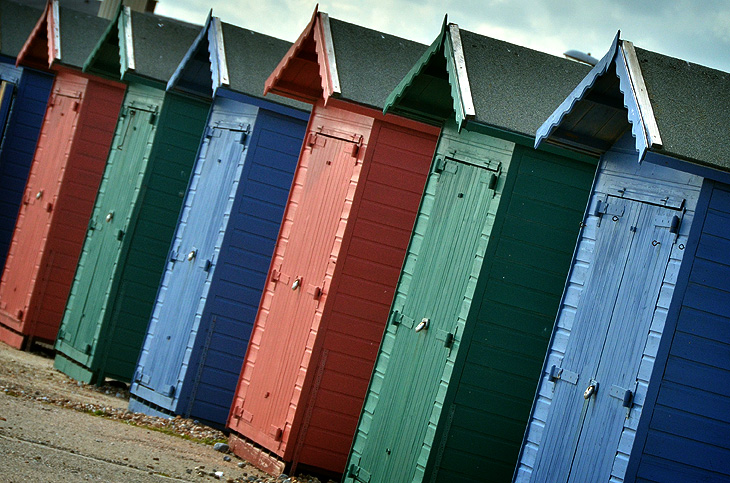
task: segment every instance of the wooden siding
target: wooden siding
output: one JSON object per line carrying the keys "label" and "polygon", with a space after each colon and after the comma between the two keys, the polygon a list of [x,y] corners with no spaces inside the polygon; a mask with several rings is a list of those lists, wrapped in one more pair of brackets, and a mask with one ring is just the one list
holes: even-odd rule
{"label": "wooden siding", "polygon": [[676,327],[667,320],[667,330],[671,326],[673,331],[663,334],[670,343],[668,356],[654,373],[660,380],[650,382],[658,385],[656,400],[651,410],[647,407],[648,428],[640,444],[638,435],[632,458],[638,459],[633,476],[639,481],[653,482],[686,481],[726,481],[730,476],[730,445],[726,436],[730,430],[730,399],[724,389],[730,380],[730,287],[727,276],[730,271],[730,191],[728,186],[707,181],[713,185],[707,210],[693,229],[700,232],[696,244],[688,248],[695,250],[689,271],[688,283],[672,303],[678,305]]}
{"label": "wooden siding", "polygon": [[15,94],[11,110],[4,128],[2,142],[0,149],[0,203],[0,273],[4,266],[31,166],[48,102],[48,98],[53,84],[53,76],[30,69],[23,69]]}
{"label": "wooden siding", "polygon": [[50,105],[43,127],[8,258],[7,266],[0,289],[0,297],[3,301],[3,323],[26,336],[47,340],[54,340],[60,324],[98,186],[102,174],[123,92],[119,87],[91,81],[72,73],[62,72],[57,75]]}
{"label": "wooden siding", "polygon": [[[529,423],[515,477],[516,481],[530,481],[545,438],[546,422],[552,411],[558,411],[552,404],[557,385],[571,385],[564,380],[550,381],[547,374],[551,366],[561,367],[568,351],[580,342],[574,324],[577,315],[591,306],[600,307],[595,301],[603,298],[587,299],[584,290],[594,273],[598,276],[603,273],[596,268],[603,257],[611,255],[596,249],[597,230],[600,217],[594,214],[598,202],[610,194],[620,197],[623,192],[649,193],[658,198],[667,196],[685,199],[685,210],[678,239],[673,243],[663,274],[657,281],[657,295],[649,308],[645,307],[646,320],[632,344],[639,344],[638,354],[631,354],[636,368],[630,377],[635,378],[634,405],[628,418],[624,419],[612,443],[596,447],[589,458],[583,458],[583,463],[592,462],[592,468],[579,476],[614,481],[622,481],[641,411],[656,352],[687,240],[687,234],[693,218],[701,181],[699,177],[655,165],[637,163],[632,147],[630,136],[626,136],[601,158],[596,182],[584,220],[585,225],[579,238],[557,319],[544,365],[544,370],[533,405]],[[582,327],[583,336],[597,335],[596,340],[603,340],[606,335]],[[574,434],[579,428],[565,426],[557,430],[561,435]],[[603,396],[621,403],[608,395],[611,386],[601,388]],[[573,439],[564,437],[560,441],[570,444]],[[633,263],[631,269],[642,269],[639,263]],[[551,448],[550,453],[557,454],[557,446]],[[587,385],[581,382],[580,395]],[[584,355],[594,350],[587,346]],[[610,214],[602,218],[611,222]],[[552,474],[556,481],[561,479],[557,474]],[[604,473],[596,476],[592,471]]]}
{"label": "wooden siding", "polygon": [[243,173],[241,184],[232,208],[232,219],[226,231],[219,259],[225,261],[215,271],[202,318],[209,326],[209,338],[204,341],[199,337],[192,364],[198,366],[198,376],[193,380],[192,373],[187,376],[195,385],[189,406],[191,414],[208,414],[219,424],[224,424],[230,409],[244,356],[266,280],[268,270],[306,128],[306,121],[289,118],[264,109],[260,109]]}
{"label": "wooden siding", "polygon": [[[435,135],[395,126],[332,106],[316,105],[308,128],[312,136],[305,142],[269,272],[270,279],[261,302],[229,420],[229,427],[282,457],[286,462],[317,467],[331,472],[342,472],[374,357],[405,250],[435,143]],[[293,291],[292,284],[301,276],[301,288]],[[355,307],[365,308],[360,313],[351,312]],[[347,383],[342,384],[342,375],[347,374]]]}
{"label": "wooden siding", "polygon": [[[350,456],[350,464],[365,470],[356,478],[363,481],[381,481],[392,476],[395,481],[422,480],[432,445],[436,427],[441,419],[445,392],[461,342],[464,327],[496,213],[501,201],[504,178],[495,186],[496,193],[479,181],[486,167],[508,169],[514,144],[465,131],[460,135],[450,125],[442,133],[436,155],[438,166],[432,170],[424,192],[391,309],[410,318],[408,323],[388,324],[381,343]],[[424,316],[430,317],[432,326],[421,335],[413,333],[413,326]],[[445,348],[438,332],[451,332],[458,335],[450,350]],[[458,159],[447,161],[452,166],[440,168],[445,157]],[[419,354],[417,362],[413,360],[413,354]]]}
{"label": "wooden siding", "polygon": [[321,349],[313,355],[310,368],[317,360],[317,376],[309,376],[313,384],[306,411],[302,416],[302,433],[299,437],[297,463],[343,471],[381,339],[405,254],[436,143],[433,136],[377,121],[370,139],[371,151],[369,162],[361,175],[359,192],[355,198],[341,252],[341,272],[337,272],[330,288],[330,301],[323,312],[321,330]]}
{"label": "wooden siding", "polygon": [[[121,239],[128,233],[133,216],[133,210],[141,191],[156,127],[153,123],[153,114],[162,103],[164,93],[156,89],[133,85],[128,88],[113,140],[106,168],[99,188],[82,253],[77,268],[56,345],[59,354],[56,359],[56,367],[67,372],[73,371],[73,364],[63,364],[65,358],[83,366],[91,366],[94,362],[94,356],[100,334],[104,310],[113,291],[114,273],[121,259]],[[93,374],[83,371],[73,373],[72,377],[91,379]]]}
{"label": "wooden siding", "polygon": [[99,377],[106,376],[127,382],[131,381],[147,327],[175,227],[207,117],[209,104],[177,95],[167,94],[160,117],[147,169],[142,195],[136,202],[134,217],[125,235],[121,262],[116,268],[114,275],[116,286],[103,313],[104,325],[99,343]]}
{"label": "wooden siding", "polygon": [[458,365],[452,376],[454,396],[449,401],[450,413],[448,422],[442,422],[438,456],[432,458],[428,476],[439,481],[475,480],[486,472],[493,481],[510,481],[516,463],[543,361],[567,275],[595,170],[593,165],[517,146],[513,156],[504,196],[487,253],[470,319],[464,333],[463,363]]}

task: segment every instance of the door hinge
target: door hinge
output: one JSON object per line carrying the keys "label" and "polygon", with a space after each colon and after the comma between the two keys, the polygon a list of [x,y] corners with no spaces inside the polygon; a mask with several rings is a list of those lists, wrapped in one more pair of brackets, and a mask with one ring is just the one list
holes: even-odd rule
{"label": "door hinge", "polygon": [[365,483],[369,483],[371,479],[371,474],[365,470],[361,467],[355,464],[351,464],[348,470],[348,477],[353,478],[358,481]]}
{"label": "door hinge", "polygon": [[557,366],[556,365],[552,365],[548,373],[548,380],[552,382],[557,382],[557,380],[562,380],[571,384],[577,384],[579,374]]}

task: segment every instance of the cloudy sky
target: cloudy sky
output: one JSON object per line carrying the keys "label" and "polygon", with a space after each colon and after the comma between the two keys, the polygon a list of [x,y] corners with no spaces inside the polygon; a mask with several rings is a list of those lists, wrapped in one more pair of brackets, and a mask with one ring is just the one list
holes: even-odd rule
{"label": "cloudy sky", "polygon": [[[340,0],[335,2],[319,1],[319,9],[332,17],[427,44],[431,43],[439,31],[444,15],[463,29],[557,55],[569,49],[578,49],[600,59],[608,48],[617,30],[621,30],[623,38],[631,41],[637,46],[725,71],[730,73],[730,0],[615,0],[602,2],[578,0]],[[226,22],[291,41],[296,39],[310,18],[315,5],[314,0],[159,0],[156,13],[196,23],[203,24],[209,10]]]}

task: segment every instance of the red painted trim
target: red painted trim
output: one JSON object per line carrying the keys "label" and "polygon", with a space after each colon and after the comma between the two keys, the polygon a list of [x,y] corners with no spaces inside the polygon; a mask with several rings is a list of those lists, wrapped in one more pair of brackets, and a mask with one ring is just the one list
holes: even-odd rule
{"label": "red painted trim", "polygon": [[[52,17],[51,12],[51,0],[48,0],[43,12],[17,56],[16,61],[16,67],[23,65],[48,69],[52,63],[52,58],[49,56],[46,64],[39,64],[31,60],[27,62],[25,58],[35,42],[43,42],[45,39],[46,51],[50,53],[50,41],[48,37],[50,29],[49,24],[49,17]],[[45,33],[45,38],[40,36],[41,31]]]}
{"label": "red painted trim", "polygon": [[259,448],[235,433],[230,433],[228,442],[231,451],[238,456],[254,465],[254,466],[272,476],[276,477],[284,473],[286,464],[276,456],[263,449]]}
{"label": "red painted trim", "polygon": [[[296,94],[290,91],[279,91],[277,84],[279,80],[291,61],[301,49],[304,42],[313,35],[314,27],[316,21],[318,17],[318,5],[316,5],[311,19],[298,38],[291,46],[285,55],[265,82],[264,95],[270,92],[279,94],[286,92],[283,96],[290,97],[294,97],[290,94]],[[305,100],[301,98],[297,100]]]}
{"label": "red painted trim", "polygon": [[371,117],[376,121],[380,121],[423,132],[424,134],[436,136],[440,135],[441,128],[439,127],[391,114],[383,114],[381,110],[352,102],[335,98],[330,98],[327,103],[328,106],[334,107],[350,111],[359,114]]}

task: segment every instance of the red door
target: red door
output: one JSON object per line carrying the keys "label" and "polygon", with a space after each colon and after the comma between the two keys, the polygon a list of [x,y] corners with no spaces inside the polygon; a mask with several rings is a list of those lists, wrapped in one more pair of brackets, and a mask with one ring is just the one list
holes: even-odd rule
{"label": "red door", "polygon": [[354,122],[343,125],[342,119],[323,119],[321,114],[310,122],[310,131],[300,160],[269,275],[269,282],[259,309],[229,424],[232,429],[280,455],[285,453],[302,390],[328,289],[329,280],[338,256],[343,233],[348,219],[362,163],[363,145],[372,123],[370,118],[341,112]]}
{"label": "red door", "polygon": [[46,288],[43,278],[38,276],[45,271],[42,265],[54,262],[44,257],[45,248],[55,207],[64,176],[71,146],[78,121],[81,99],[87,83],[85,79],[75,76],[69,79],[60,76],[56,80],[44,121],[13,237],[0,287],[0,322],[17,331],[27,331],[25,324],[33,295],[39,290],[41,294]]}

